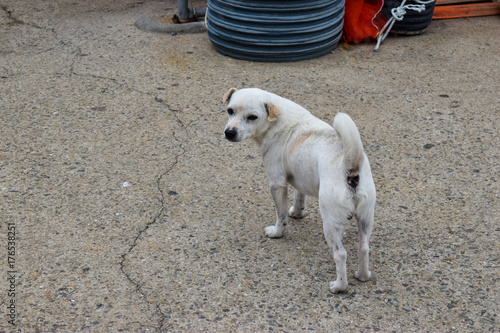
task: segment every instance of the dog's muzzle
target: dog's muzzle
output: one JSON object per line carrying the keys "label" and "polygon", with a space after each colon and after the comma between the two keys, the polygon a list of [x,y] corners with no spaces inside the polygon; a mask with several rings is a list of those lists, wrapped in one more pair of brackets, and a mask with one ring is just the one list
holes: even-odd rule
{"label": "dog's muzzle", "polygon": [[233,128],[234,129],[227,128],[224,133],[227,140],[235,142],[236,140],[237,142],[237,131]]}

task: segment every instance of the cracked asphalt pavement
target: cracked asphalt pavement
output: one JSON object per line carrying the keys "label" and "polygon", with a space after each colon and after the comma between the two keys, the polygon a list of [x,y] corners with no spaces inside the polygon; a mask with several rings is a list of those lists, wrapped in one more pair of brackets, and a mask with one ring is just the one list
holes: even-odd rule
{"label": "cracked asphalt pavement", "polygon": [[[144,17],[162,20],[176,12],[176,1],[4,0],[0,2],[0,214],[1,308],[0,331],[33,332],[253,332],[276,331],[360,332],[381,331],[414,332],[476,332],[499,331],[499,214],[500,22],[498,16],[466,19],[434,21],[423,35],[408,37],[388,37],[376,54],[371,43],[340,47],[324,57],[295,63],[254,63],[227,58],[214,50],[206,34],[152,34],[137,29],[133,22]],[[364,283],[355,280],[357,230],[354,222],[348,225],[343,238],[348,255],[349,292],[337,295],[330,292],[327,283],[334,278],[334,263],[323,237],[317,199],[309,199],[306,219],[291,222],[284,239],[266,239],[263,227],[274,224],[274,209],[260,155],[252,142],[230,143],[221,136],[226,118],[222,97],[229,87],[261,87],[297,102],[330,124],[338,111],[349,113],[358,126],[370,161],[377,190],[376,223],[371,243],[371,280]]]}

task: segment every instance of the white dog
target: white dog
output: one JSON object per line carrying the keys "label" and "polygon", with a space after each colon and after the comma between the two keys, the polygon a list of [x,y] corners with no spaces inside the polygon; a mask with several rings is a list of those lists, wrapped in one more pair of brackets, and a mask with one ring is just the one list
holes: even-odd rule
{"label": "white dog", "polygon": [[238,90],[232,87],[224,96],[224,102],[228,102],[227,110],[229,117],[224,133],[228,140],[236,142],[251,138],[258,144],[269,179],[271,193],[276,205],[276,224],[265,228],[266,235],[271,238],[281,238],[287,226],[287,183],[295,187],[294,202],[288,213],[292,218],[300,218],[304,216],[306,194],[318,197],[324,232],[328,244],[333,250],[333,257],[336,264],[337,280],[329,283],[332,292],[346,291],[348,283],[346,272],[346,252],[341,241],[344,225],[353,216],[357,219],[359,232],[358,267],[355,277],[361,281],[370,279],[369,263],[369,241],[373,225],[376,194],[369,163],[364,151],[358,129],[350,117],[343,113],[338,113],[334,120],[333,127],[313,116],[310,112],[293,102],[271,93],[255,88]]}

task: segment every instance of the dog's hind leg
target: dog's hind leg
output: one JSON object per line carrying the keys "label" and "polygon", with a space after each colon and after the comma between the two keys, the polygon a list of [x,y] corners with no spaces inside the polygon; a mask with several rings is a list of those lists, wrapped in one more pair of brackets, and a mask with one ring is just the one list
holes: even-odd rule
{"label": "dog's hind leg", "polygon": [[287,212],[287,186],[272,185],[270,186],[272,196],[275,202],[276,216],[276,222],[275,226],[269,226],[265,228],[265,233],[267,237],[274,238],[281,238],[283,235],[286,228],[288,219]]}
{"label": "dog's hind leg", "polygon": [[349,207],[343,207],[335,203],[339,202],[335,200],[323,200],[320,193],[320,210],[323,221],[323,225],[325,238],[329,246],[333,251],[333,256],[336,266],[336,271],[337,277],[335,281],[330,282],[330,290],[334,293],[345,291],[348,285],[346,270],[346,265],[347,253],[343,246],[341,241],[343,229],[350,213]]}
{"label": "dog's hind leg", "polygon": [[292,207],[290,208],[289,212],[289,216],[296,219],[300,219],[304,217],[304,213],[306,201],[306,195],[295,189],[294,194],[294,203]]}
{"label": "dog's hind leg", "polygon": [[366,281],[370,279],[371,273],[369,270],[369,241],[372,232],[374,220],[374,204],[367,207],[363,207],[363,211],[355,214],[358,224],[359,236],[358,259],[358,271],[355,272],[355,276],[358,280],[362,281]]}
{"label": "dog's hind leg", "polygon": [[366,281],[370,279],[371,273],[369,269],[369,242],[372,232],[374,224],[374,213],[376,198],[376,191],[371,174],[368,161],[366,160],[364,165],[365,171],[364,176],[360,177],[360,181],[356,193],[356,199],[357,203],[354,215],[358,223],[359,238],[358,257],[358,269],[355,273],[356,278],[361,281]]}
{"label": "dog's hind leg", "polygon": [[333,252],[333,256],[336,266],[336,272],[337,276],[335,281],[330,282],[330,290],[334,293],[342,292],[346,290],[348,284],[346,270],[346,263],[347,255],[346,251],[343,246],[341,239],[343,230],[343,225],[335,225],[335,223],[328,222],[324,223],[324,232],[328,245],[332,248]]}

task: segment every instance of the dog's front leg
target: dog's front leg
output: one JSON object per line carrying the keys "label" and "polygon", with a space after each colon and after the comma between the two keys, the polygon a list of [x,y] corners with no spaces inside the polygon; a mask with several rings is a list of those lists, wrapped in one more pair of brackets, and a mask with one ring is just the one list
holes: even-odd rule
{"label": "dog's front leg", "polygon": [[276,222],[275,226],[269,226],[265,228],[265,233],[267,237],[274,238],[281,238],[283,235],[286,228],[287,222],[287,187],[278,185],[270,185],[271,194],[275,202],[276,210]]}

